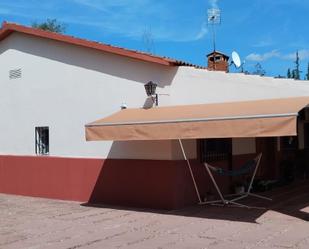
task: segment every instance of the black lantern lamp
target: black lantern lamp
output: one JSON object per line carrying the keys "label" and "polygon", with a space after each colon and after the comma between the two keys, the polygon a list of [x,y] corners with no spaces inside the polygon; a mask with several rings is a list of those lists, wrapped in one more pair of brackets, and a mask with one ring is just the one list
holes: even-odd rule
{"label": "black lantern lamp", "polygon": [[144,85],[146,92],[147,96],[152,98],[152,101],[156,104],[154,105],[158,106],[158,94],[156,94],[156,92],[157,84],[151,81],[149,82],[148,83]]}

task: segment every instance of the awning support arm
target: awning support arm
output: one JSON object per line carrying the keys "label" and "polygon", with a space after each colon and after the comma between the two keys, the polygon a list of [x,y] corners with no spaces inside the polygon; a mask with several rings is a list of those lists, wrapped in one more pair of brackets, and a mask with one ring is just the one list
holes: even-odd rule
{"label": "awning support arm", "polygon": [[202,202],[200,194],[196,183],[192,169],[190,162],[187,157],[182,143],[181,139],[178,139],[179,141],[180,146],[185,160],[186,160],[190,173],[195,189],[199,202],[199,204],[202,204]]}

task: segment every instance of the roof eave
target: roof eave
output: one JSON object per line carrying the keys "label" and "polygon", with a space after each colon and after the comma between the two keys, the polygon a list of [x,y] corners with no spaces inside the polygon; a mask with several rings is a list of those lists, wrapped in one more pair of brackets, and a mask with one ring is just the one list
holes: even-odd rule
{"label": "roof eave", "polygon": [[127,57],[129,58],[147,62],[159,64],[165,66],[178,66],[177,60],[175,60],[153,56],[130,50],[115,47],[104,44],[86,40],[66,35],[41,30],[27,27],[11,23],[4,22],[0,31],[0,41],[4,40],[7,37],[14,32],[17,32],[34,36],[66,43],[98,50],[105,52]]}

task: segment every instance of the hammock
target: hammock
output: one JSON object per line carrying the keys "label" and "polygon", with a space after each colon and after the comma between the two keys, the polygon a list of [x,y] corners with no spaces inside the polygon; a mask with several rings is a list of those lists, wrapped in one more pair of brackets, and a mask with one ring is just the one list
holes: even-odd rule
{"label": "hammock", "polygon": [[[242,204],[241,205],[238,201],[247,197],[252,196],[263,199],[267,200],[271,200],[271,199],[263,196],[252,193],[251,194],[252,185],[258,169],[262,155],[263,154],[259,154],[255,159],[250,160],[246,163],[239,169],[235,170],[227,170],[209,165],[208,163],[204,163],[204,165],[215,187],[220,198],[219,200],[209,201],[207,201],[200,204],[215,204],[222,203],[223,206],[231,204],[240,207],[252,208],[252,207]],[[253,171],[253,172],[248,189],[244,193],[236,194],[225,196],[222,193],[211,171],[212,171],[222,176],[237,176],[241,175],[246,174],[251,171]],[[230,196],[239,196],[237,197],[232,199],[228,199],[226,198]]]}
{"label": "hammock", "polygon": [[[207,163],[203,163],[215,187],[220,198],[219,200],[209,201],[203,201],[198,188],[192,169],[190,162],[186,155],[181,139],[178,139],[185,161],[186,160],[188,167],[194,186],[199,202],[199,204],[210,204],[215,205],[221,203],[223,206],[231,204],[240,207],[253,208],[243,204],[238,203],[238,201],[247,197],[252,196],[267,200],[271,200],[271,199],[263,196],[252,193],[251,192],[252,185],[256,174],[258,169],[262,154],[259,154],[256,158],[249,161],[243,165],[240,169],[232,171],[230,170],[226,170],[216,167],[212,166]],[[212,171],[222,176],[235,176],[245,174],[252,170],[253,172],[249,186],[245,193],[237,194],[238,197],[231,199],[225,199],[229,196],[224,196],[221,191],[212,173]],[[228,195],[231,197],[236,195]]]}
{"label": "hammock", "polygon": [[211,170],[219,175],[224,176],[236,176],[243,175],[248,173],[254,169],[256,165],[256,160],[252,159],[244,164],[240,169],[234,170],[227,170],[217,167],[212,166],[208,164],[208,166]]}

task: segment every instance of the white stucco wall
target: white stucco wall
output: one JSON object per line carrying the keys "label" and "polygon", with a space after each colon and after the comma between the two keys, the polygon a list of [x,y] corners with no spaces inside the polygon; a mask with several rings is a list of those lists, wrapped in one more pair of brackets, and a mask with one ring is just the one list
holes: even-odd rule
{"label": "white stucco wall", "polygon": [[305,96],[309,96],[309,81],[299,81],[284,79],[277,79],[269,77],[263,77],[252,75],[237,74],[220,72],[212,72],[202,69],[197,69],[190,67],[180,67],[175,77],[171,86],[171,103],[174,105],[189,104],[212,103],[240,101],[290,97]]}
{"label": "white stucco wall", "polygon": [[[121,105],[124,101],[130,108],[144,106],[147,102],[144,88],[144,84],[151,80],[159,84],[158,89],[160,106],[222,102],[298,96],[309,96],[309,83],[238,74],[228,74],[220,72],[210,72],[206,70],[189,67],[169,67],[135,60],[89,49],[25,35],[14,33],[0,43],[0,111],[1,115],[0,128],[0,154],[19,155],[35,155],[34,130],[36,126],[50,126],[50,154],[56,156],[107,158],[178,159],[182,157],[177,141],[137,142],[86,142],[84,136],[84,124],[105,117],[119,110]],[[237,145],[233,146],[235,153],[248,153],[254,150],[251,140],[235,140]],[[190,158],[196,157],[196,141],[190,140],[185,142],[187,151]],[[9,70],[22,68],[22,79],[9,80]]]}
{"label": "white stucco wall", "polygon": [[[109,54],[52,41],[35,38],[19,34],[13,34],[0,43],[0,111],[1,115],[0,130],[1,143],[0,144],[0,154],[34,155],[35,151],[34,131],[36,126],[50,126],[50,154],[55,156],[94,157],[104,158],[111,156],[116,158],[127,157],[128,151],[123,150],[124,146],[112,146],[112,142],[85,142],[84,124],[106,116],[120,110],[120,105],[124,102],[130,107],[142,107],[146,100],[144,84],[151,80],[159,83],[159,92],[169,93],[169,85],[177,69],[150,63],[145,63]],[[157,142],[156,149],[149,153],[149,142],[145,142],[146,146],[139,144],[135,152],[130,146],[126,146],[136,157],[156,159],[160,158],[171,159],[171,142]],[[9,80],[9,70],[22,68],[22,79]],[[168,104],[168,95],[160,97],[160,104]]]}

